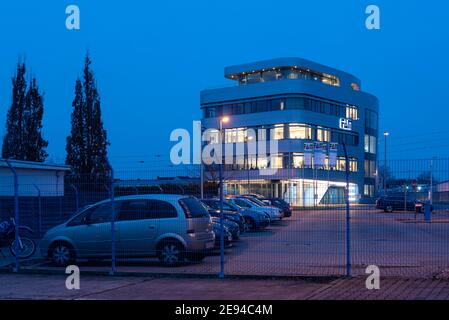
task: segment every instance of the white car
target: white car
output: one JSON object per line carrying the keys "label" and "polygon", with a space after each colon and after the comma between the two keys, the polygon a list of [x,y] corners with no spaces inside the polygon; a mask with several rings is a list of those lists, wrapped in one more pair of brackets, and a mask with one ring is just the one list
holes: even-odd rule
{"label": "white car", "polygon": [[281,210],[275,207],[269,206],[262,204],[257,203],[255,200],[247,198],[241,197],[235,197],[228,200],[230,201],[236,205],[243,208],[249,209],[260,212],[266,213],[269,217],[271,222],[275,221],[279,221],[282,220],[283,214]]}

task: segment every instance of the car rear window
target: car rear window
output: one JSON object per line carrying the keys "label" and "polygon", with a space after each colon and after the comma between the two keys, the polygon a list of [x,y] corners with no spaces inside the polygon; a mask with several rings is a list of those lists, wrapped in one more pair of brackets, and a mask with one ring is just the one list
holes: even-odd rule
{"label": "car rear window", "polygon": [[179,202],[184,211],[185,214],[187,218],[200,218],[207,217],[209,214],[205,208],[200,202],[200,201],[193,197],[186,197],[188,198],[183,198],[179,200]]}
{"label": "car rear window", "polygon": [[169,203],[165,201],[159,200],[149,199],[136,199],[124,201],[120,211],[119,218],[120,221],[124,221],[143,220],[150,219],[173,218],[177,218],[177,212],[175,208]]}

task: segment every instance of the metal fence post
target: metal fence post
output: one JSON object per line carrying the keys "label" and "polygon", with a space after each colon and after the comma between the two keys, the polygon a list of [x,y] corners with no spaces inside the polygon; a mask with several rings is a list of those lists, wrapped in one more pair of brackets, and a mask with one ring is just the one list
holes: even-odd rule
{"label": "metal fence post", "polygon": [[349,160],[347,151],[346,144],[343,143],[343,147],[344,151],[345,159],[346,193],[345,195],[346,209],[346,275],[347,277],[351,277],[351,250],[350,243],[351,245],[350,238],[350,213],[349,190]]}
{"label": "metal fence post", "polygon": [[222,120],[220,120],[220,128],[219,132],[220,138],[220,152],[219,175],[219,181],[220,187],[219,191],[220,195],[220,231],[220,269],[219,278],[224,278],[224,225],[223,202],[223,135]]}
{"label": "metal fence post", "polygon": [[79,209],[79,204],[78,191],[77,187],[73,184],[70,184],[70,187],[75,191],[75,195],[76,211],[80,210]]}
{"label": "metal fence post", "polygon": [[41,191],[39,187],[35,184],[33,184],[36,189],[38,193],[38,235],[41,236],[42,234],[42,214],[41,197]]}
{"label": "metal fence post", "polygon": [[[14,211],[15,233],[15,245],[19,244],[20,237],[19,232],[20,223],[19,206],[19,192],[18,188],[19,184],[18,179],[18,175],[16,171],[8,159],[5,159],[6,162],[14,177]],[[15,267],[13,267],[13,272],[18,272],[20,267],[20,260],[18,256],[16,254],[15,259]]]}
{"label": "metal fence post", "polygon": [[114,275],[116,271],[116,243],[115,222],[116,218],[115,205],[114,182],[114,171],[108,160],[106,160],[106,163],[109,169],[110,175],[110,185],[109,189],[111,204],[111,266],[110,275]]}

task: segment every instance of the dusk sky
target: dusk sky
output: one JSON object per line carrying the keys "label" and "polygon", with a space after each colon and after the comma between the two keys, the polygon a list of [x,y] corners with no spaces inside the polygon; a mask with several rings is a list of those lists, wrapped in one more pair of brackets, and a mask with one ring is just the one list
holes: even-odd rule
{"label": "dusk sky", "polygon": [[[303,1],[247,1],[237,0],[215,1],[136,1],[116,2],[76,0],[70,1],[4,1],[0,2],[0,137],[5,134],[5,117],[11,102],[11,78],[14,74],[18,57],[25,57],[29,72],[37,77],[40,87],[45,93],[44,135],[49,141],[50,160],[64,162],[66,137],[70,131],[70,119],[75,80],[81,74],[85,52],[90,51],[102,101],[103,120],[111,143],[108,153],[115,167],[134,167],[142,160],[150,163],[156,159],[155,155],[169,156],[169,133],[176,128],[191,129],[193,120],[200,120],[199,94],[202,89],[234,83],[223,78],[224,66],[280,57],[302,57],[354,74],[362,80],[362,89],[377,96],[380,101],[380,132],[387,130],[391,132],[389,153],[393,159],[412,158],[449,157],[449,104],[449,29],[448,25],[449,1],[393,1],[389,0],[361,1]],[[381,31],[365,29],[365,8],[371,3],[381,8]],[[67,30],[65,26],[65,7],[70,4],[78,5],[81,12],[81,30]]]}

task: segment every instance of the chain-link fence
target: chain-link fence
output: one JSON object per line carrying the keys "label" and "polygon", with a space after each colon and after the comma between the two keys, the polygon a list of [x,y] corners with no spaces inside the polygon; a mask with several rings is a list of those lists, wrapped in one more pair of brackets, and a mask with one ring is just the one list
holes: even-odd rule
{"label": "chain-link fence", "polygon": [[[296,172],[281,171],[264,180],[254,178],[253,170],[240,169],[239,173],[225,167],[223,175],[224,202],[219,199],[219,177],[212,168],[184,167],[137,172],[132,170],[116,170],[113,176],[66,176],[56,183],[36,173],[19,173],[15,189],[12,175],[0,183],[0,221],[10,221],[3,235],[9,231],[9,237],[3,237],[0,257],[2,267],[39,270],[62,270],[66,264],[76,264],[83,270],[157,274],[162,273],[228,275],[324,276],[345,275],[349,269],[352,274],[364,274],[367,265],[377,265],[384,275],[434,276],[444,272],[449,266],[449,160],[391,161],[385,166],[381,163],[375,175],[377,196],[367,197],[362,193],[373,191],[350,182],[348,193],[346,182],[330,171],[301,168]],[[12,232],[11,218],[15,218],[16,228],[21,227],[18,233]],[[355,181],[356,172],[350,172],[350,181]],[[346,199],[350,199],[349,216],[345,203]],[[434,210],[430,216],[425,214],[427,207]],[[36,245],[35,253],[32,247],[33,241]]]}

